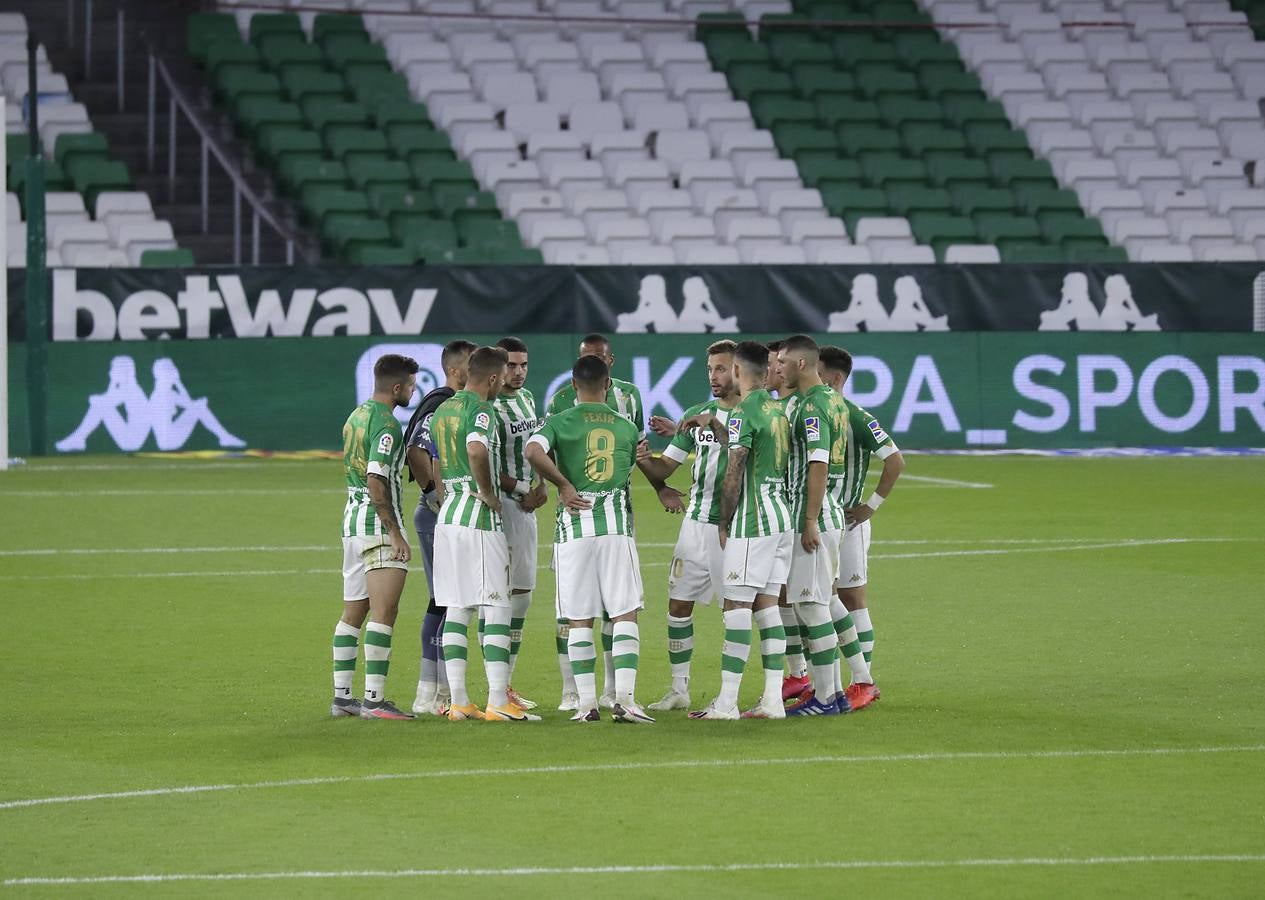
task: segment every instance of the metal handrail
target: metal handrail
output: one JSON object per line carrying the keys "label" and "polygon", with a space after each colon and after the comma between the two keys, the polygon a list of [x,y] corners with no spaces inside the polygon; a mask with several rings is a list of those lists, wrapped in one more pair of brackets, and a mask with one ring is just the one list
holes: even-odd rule
{"label": "metal handrail", "polygon": [[[266,224],[286,243],[286,264],[293,264],[299,238],[295,231],[281,222],[265,204],[263,199],[248,182],[230,154],[211,130],[212,126],[201,120],[193,102],[176,82],[167,66],[147,40],[148,65],[147,138],[147,159],[150,170],[154,170],[157,135],[157,105],[158,81],[162,82],[168,93],[168,179],[170,193],[174,196],[176,173],[177,109],[201,138],[201,191],[202,231],[209,232],[209,161],[212,156],[233,184],[233,210],[234,264],[241,265],[242,219],[242,203],[244,198],[251,208],[251,264],[259,264],[261,222]],[[299,252],[305,262],[315,262],[301,246]]]}

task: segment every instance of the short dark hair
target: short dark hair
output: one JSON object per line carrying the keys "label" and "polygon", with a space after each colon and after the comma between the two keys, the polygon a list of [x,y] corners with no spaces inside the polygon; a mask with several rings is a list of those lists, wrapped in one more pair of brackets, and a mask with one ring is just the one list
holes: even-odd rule
{"label": "short dark hair", "polygon": [[764,344],[754,341],[742,341],[736,345],[735,354],[737,362],[752,371],[762,373],[768,370],[768,362],[769,348]]}
{"label": "short dark hair", "polygon": [[499,347],[485,346],[477,349],[471,354],[469,362],[469,377],[471,381],[476,381],[487,377],[502,370],[507,365],[507,353]]}
{"label": "short dark hair", "polygon": [[810,336],[799,334],[787,338],[781,342],[780,350],[791,351],[799,351],[809,353],[818,353],[819,349],[818,345]]}
{"label": "short dark hair", "polygon": [[459,338],[450,342],[444,346],[441,356],[441,366],[446,371],[458,362],[459,357],[468,356],[476,350],[476,346],[473,342]]}
{"label": "short dark hair", "polygon": [[419,365],[414,359],[397,354],[387,354],[378,358],[374,366],[375,384],[391,384],[403,382],[411,375],[415,375],[419,370]]}
{"label": "short dark hair", "polygon": [[819,349],[819,360],[822,366],[828,370],[839,372],[846,378],[851,374],[853,364],[851,354],[844,349],[836,346],[826,346]]}
{"label": "short dark hair", "polygon": [[605,346],[609,351],[611,348],[611,342],[608,337],[600,333],[590,333],[581,338],[580,345],[591,344],[599,344]]}
{"label": "short dark hair", "polygon": [[579,358],[574,365],[572,371],[572,376],[577,384],[590,388],[596,388],[601,386],[609,376],[609,368],[603,359],[594,355],[586,355]]}
{"label": "short dark hair", "polygon": [[737,349],[737,345],[734,341],[727,339],[714,341],[707,349],[708,356],[722,354],[733,354]]}
{"label": "short dark hair", "polygon": [[499,340],[495,346],[504,350],[508,353],[527,353],[528,349],[527,344],[517,337],[511,336],[506,336]]}
{"label": "short dark hair", "polygon": [[767,346],[768,353],[775,353],[779,351],[783,345],[783,341],[779,340],[768,341]]}

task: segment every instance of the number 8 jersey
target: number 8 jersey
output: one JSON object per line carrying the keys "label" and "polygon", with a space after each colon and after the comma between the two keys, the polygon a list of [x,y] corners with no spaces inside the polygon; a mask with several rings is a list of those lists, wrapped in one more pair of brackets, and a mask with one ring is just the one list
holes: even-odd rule
{"label": "number 8 jersey", "polygon": [[561,543],[578,538],[611,535],[632,535],[632,519],[630,515],[629,480],[635,463],[638,428],[603,403],[582,403],[550,415],[529,441],[552,453],[561,472],[580,494],[593,502],[592,509],[577,512],[558,505],[555,543]]}

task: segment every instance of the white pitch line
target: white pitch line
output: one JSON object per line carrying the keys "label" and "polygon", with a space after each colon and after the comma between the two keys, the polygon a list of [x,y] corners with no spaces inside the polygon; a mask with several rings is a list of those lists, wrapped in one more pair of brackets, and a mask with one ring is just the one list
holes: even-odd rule
{"label": "white pitch line", "polygon": [[270,495],[319,494],[333,495],[345,493],[337,489],[321,488],[234,488],[204,489],[185,488],[163,489],[112,489],[90,490],[0,490],[0,497],[25,497],[38,498],[91,496],[96,497],[175,496],[205,496]]}
{"label": "white pitch line", "polygon": [[211,882],[386,878],[438,878],[442,879],[492,877],[691,874],[724,874],[773,871],[965,868],[1036,867],[1070,867],[1159,864],[1265,863],[1265,854],[1183,854],[1080,857],[1031,857],[903,860],[846,860],[712,864],[663,864],[553,867],[473,868],[247,872],[225,873],[187,873],[9,878],[0,883],[7,887],[30,886],[63,886],[132,883]]}
{"label": "white pitch line", "polygon": [[259,577],[324,575],[342,572],[337,568],[311,568],[307,569],[247,570],[199,571],[176,571],[141,573],[120,573],[74,574],[61,573],[38,575],[0,575],[0,581],[54,581],[61,580],[82,581],[171,578],[180,578]]}
{"label": "white pitch line", "polygon": [[252,459],[187,462],[166,461],[152,457],[138,460],[133,464],[122,463],[82,464],[55,464],[19,467],[10,469],[10,473],[19,475],[76,471],[110,471],[143,472],[148,476],[160,471],[179,470],[200,470],[293,467],[308,466],[314,463],[337,463],[338,459]]}
{"label": "white pitch line", "polygon": [[901,481],[912,481],[948,487],[955,487],[977,489],[986,489],[995,488],[994,484],[938,477],[906,474],[901,476]]}
{"label": "white pitch line", "polygon": [[1167,538],[1163,539],[1129,540],[1091,544],[1067,544],[1051,546],[1015,547],[992,549],[951,550],[908,553],[871,554],[869,559],[918,559],[969,556],[985,556],[1030,553],[1047,553],[1154,546],[1161,545],[1232,542],[1251,539],[1219,538]]}
{"label": "white pitch line", "polygon": [[324,551],[335,552],[340,549],[333,545],[313,545],[267,546],[254,545],[252,546],[208,546],[174,547],[112,548],[36,548],[5,550],[0,550],[0,557],[35,556],[99,555],[168,554],[267,552],[274,553]]}
{"label": "white pitch line", "polygon": [[971,751],[860,755],[825,755],[767,759],[753,758],[623,762],[521,767],[471,768],[401,773],[318,777],[253,782],[182,786],[8,800],[0,802],[0,810],[97,801],[292,787],[409,780],[439,780],[499,776],[516,777],[535,774],[567,774],[680,769],[695,769],[821,763],[951,762],[956,761],[1149,757],[1265,752],[1265,744],[1223,746],[1025,751]]}

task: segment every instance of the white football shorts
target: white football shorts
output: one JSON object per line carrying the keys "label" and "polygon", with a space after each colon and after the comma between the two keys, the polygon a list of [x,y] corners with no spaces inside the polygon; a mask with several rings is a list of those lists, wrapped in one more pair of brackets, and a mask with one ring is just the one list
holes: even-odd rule
{"label": "white football shorts", "polygon": [[835,584],[837,588],[844,589],[865,586],[868,581],[868,556],[871,540],[871,522],[867,520],[843,532],[840,541],[839,564],[838,577]]}
{"label": "white football shorts", "polygon": [[710,605],[714,598],[724,597],[724,552],[719,545],[718,526],[686,518],[682,522],[668,576],[669,600],[692,601]]}
{"label": "white football shorts", "polygon": [[792,551],[790,573],[787,583],[787,600],[789,604],[804,603],[815,603],[828,604],[835,595],[834,588],[839,560],[840,530],[820,531],[820,545],[816,551],[811,553],[803,549],[800,533],[795,534]]}
{"label": "white football shorts", "polygon": [[604,613],[612,618],[644,608],[643,590],[638,553],[633,537],[623,535],[607,535],[573,539],[556,545],[555,556],[557,587],[557,614],[559,618],[575,620],[598,619]]}
{"label": "white football shorts", "polygon": [[723,555],[724,577],[724,598],[735,602],[752,603],[757,593],[777,597],[787,581],[791,563],[793,532],[788,531],[766,536],[750,538],[728,538]]}
{"label": "white football shorts", "polygon": [[510,556],[510,570],[509,583],[511,590],[533,591],[536,584],[538,542],[537,523],[535,513],[524,511],[518,502],[509,498],[503,498],[502,509],[502,521]]}
{"label": "white football shorts", "polygon": [[434,584],[436,604],[443,607],[470,608],[484,606],[509,607],[510,555],[504,533],[441,523],[436,526],[434,549]]}
{"label": "white football shorts", "polygon": [[369,595],[366,575],[369,570],[392,568],[408,571],[408,563],[393,559],[389,536],[343,537],[344,558],[343,565],[344,601],[355,601],[367,599]]}

